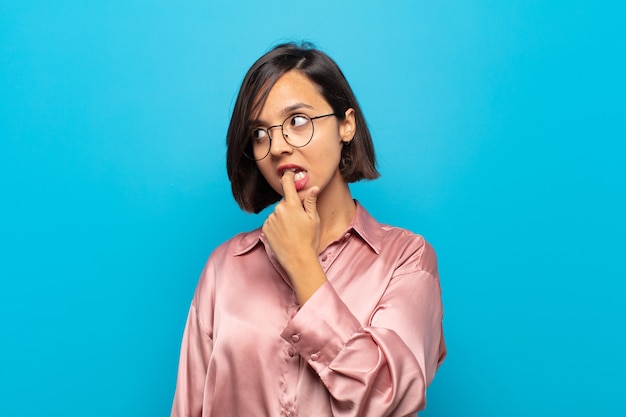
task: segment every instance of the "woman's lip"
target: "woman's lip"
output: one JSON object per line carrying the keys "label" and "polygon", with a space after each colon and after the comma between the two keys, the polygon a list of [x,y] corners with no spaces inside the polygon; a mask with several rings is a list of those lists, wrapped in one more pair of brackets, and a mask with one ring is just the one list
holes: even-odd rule
{"label": "woman's lip", "polygon": [[291,164],[285,164],[287,165],[282,165],[277,168],[277,172],[279,179],[280,177],[281,179],[285,172],[290,170],[295,172],[302,171],[306,171],[305,169],[299,166]]}
{"label": "woman's lip", "polygon": [[296,189],[296,191],[300,191],[305,188],[309,180],[308,172],[304,171],[301,171],[305,173],[303,177],[295,182],[294,184]]}
{"label": "woman's lip", "polygon": [[[282,183],[282,177],[286,171],[294,171],[294,184],[296,191],[300,191],[304,189],[308,183],[309,179],[308,171],[302,167],[292,164],[286,164],[278,167],[277,172],[279,179]],[[296,174],[301,178],[297,179],[295,178]]]}

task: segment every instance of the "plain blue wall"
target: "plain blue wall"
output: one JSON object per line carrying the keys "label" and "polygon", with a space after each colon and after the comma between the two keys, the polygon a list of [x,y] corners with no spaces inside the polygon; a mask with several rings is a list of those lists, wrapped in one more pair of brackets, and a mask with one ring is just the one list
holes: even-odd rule
{"label": "plain blue wall", "polygon": [[427,416],[611,416],[623,411],[626,340],[624,328],[626,203],[625,144],[626,9],[622,1],[481,1],[279,2],[112,0],[91,2],[14,0],[0,3],[0,416],[167,416],[173,392],[181,333],[196,280],[212,248],[235,233],[258,226],[265,217],[242,214],[231,197],[225,171],[225,132],[238,86],[249,65],[278,40],[311,39],[339,62],[362,104],[374,136],[383,178],[353,187],[354,194],[380,220],[424,233],[438,251],[446,312],[445,323],[449,355],[429,391]]}

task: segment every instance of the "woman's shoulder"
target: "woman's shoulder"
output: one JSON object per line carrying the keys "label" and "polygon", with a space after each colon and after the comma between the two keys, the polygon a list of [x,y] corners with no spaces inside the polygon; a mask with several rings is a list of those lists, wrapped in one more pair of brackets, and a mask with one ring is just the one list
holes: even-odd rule
{"label": "woman's shoulder", "polygon": [[422,234],[415,232],[411,229],[399,226],[392,225],[384,223],[380,223],[381,230],[384,230],[384,235],[386,239],[394,240],[398,239],[407,241],[413,241],[417,243],[423,244],[428,243]]}
{"label": "woman's shoulder", "polygon": [[262,234],[261,227],[250,231],[237,233],[237,234],[220,244],[215,248],[211,254],[210,258],[221,257],[228,257],[240,255],[253,249],[257,244],[261,243],[261,238]]}
{"label": "woman's shoulder", "polygon": [[434,249],[424,236],[407,228],[385,224],[381,224],[381,227],[384,232],[383,237],[383,242],[384,246],[397,246],[404,247],[408,249],[418,250],[422,252],[428,252],[432,251],[434,254]]}
{"label": "woman's shoulder", "polygon": [[262,233],[260,229],[239,233],[215,247],[208,257],[205,263],[198,286],[200,288],[206,285],[215,285],[207,283],[212,283],[218,275],[228,275],[227,271],[237,271],[241,264],[238,260],[240,256],[253,250],[259,242]]}
{"label": "woman's shoulder", "polygon": [[436,277],[438,276],[437,257],[433,247],[422,235],[405,228],[387,225],[381,225],[385,231],[381,253],[388,254],[395,254],[398,258],[398,264],[412,265],[412,269],[427,271]]}
{"label": "woman's shoulder", "polygon": [[376,219],[362,206],[358,205],[356,218],[353,226],[361,233],[368,236],[372,241],[372,243],[377,242],[383,245],[395,244],[404,245],[409,245],[412,247],[425,247],[430,246],[426,240],[422,235],[407,228],[392,225],[380,222]]}
{"label": "woman's shoulder", "polygon": [[411,230],[409,228],[401,227],[379,222],[370,215],[361,207],[361,218],[359,221],[362,234],[379,253],[385,257],[392,257],[400,264],[410,263],[416,268],[428,271],[435,275],[437,274],[437,261],[436,254],[431,244],[422,235]]}

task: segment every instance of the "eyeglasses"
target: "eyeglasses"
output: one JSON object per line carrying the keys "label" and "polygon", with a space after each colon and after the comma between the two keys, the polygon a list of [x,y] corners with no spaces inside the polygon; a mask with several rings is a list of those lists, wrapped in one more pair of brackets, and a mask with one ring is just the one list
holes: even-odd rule
{"label": "eyeglasses", "polygon": [[288,117],[279,125],[274,125],[266,128],[258,127],[253,128],[250,134],[250,143],[243,154],[250,159],[257,161],[264,159],[270,153],[272,137],[270,131],[275,128],[280,127],[284,140],[291,146],[297,148],[303,147],[310,143],[314,133],[314,127],[313,120],[336,115],[333,113],[313,117],[303,114],[295,114]]}

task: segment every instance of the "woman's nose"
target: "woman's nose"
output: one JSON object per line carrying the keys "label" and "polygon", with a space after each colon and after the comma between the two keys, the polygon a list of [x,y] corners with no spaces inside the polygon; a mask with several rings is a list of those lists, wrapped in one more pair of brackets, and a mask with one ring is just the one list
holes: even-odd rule
{"label": "woman's nose", "polygon": [[278,156],[285,153],[292,153],[293,148],[287,141],[283,135],[281,131],[275,131],[275,134],[271,136],[272,139],[270,143],[270,153],[274,156]]}

